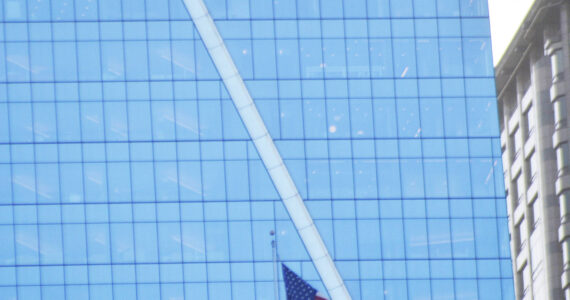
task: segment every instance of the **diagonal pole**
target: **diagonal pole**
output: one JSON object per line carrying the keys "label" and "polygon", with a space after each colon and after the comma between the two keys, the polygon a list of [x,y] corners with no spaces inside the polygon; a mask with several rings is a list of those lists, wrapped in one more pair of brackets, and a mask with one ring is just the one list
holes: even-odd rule
{"label": "diagonal pole", "polygon": [[351,298],[337,269],[288,171],[243,81],[207,9],[202,0],[184,0],[185,5],[211,57],[254,144],[305,246],[324,284],[333,300],[347,300]]}

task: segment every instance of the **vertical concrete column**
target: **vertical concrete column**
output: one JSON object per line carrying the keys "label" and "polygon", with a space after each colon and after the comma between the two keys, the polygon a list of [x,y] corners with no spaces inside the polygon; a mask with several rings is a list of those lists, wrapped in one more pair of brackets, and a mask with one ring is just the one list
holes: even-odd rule
{"label": "vertical concrete column", "polygon": [[[517,202],[516,184],[512,182],[511,167],[514,160],[514,145],[512,140],[510,137],[510,130],[509,121],[513,112],[513,106],[516,106],[517,98],[517,94],[515,90],[505,92],[499,100],[503,109],[500,119],[502,122],[502,141],[505,145],[502,155],[504,174],[505,188],[507,192],[507,196],[506,198],[509,220],[508,219],[509,232],[511,233],[510,244],[511,257],[515,258],[519,255],[520,235],[514,234],[516,220],[515,222],[514,212]],[[517,299],[521,299],[523,290],[522,282],[519,280],[514,280],[514,290]],[[513,274],[516,278],[518,270],[515,262],[512,266]]]}
{"label": "vertical concrete column", "polygon": [[[515,185],[511,179],[511,166],[514,160],[514,147],[513,142],[510,137],[510,129],[509,122],[512,112],[512,105],[517,106],[509,102],[517,102],[517,93],[513,91],[514,92],[507,91],[499,100],[502,104],[503,108],[502,112],[503,114],[502,118],[504,139],[503,140],[506,146],[502,155],[504,170],[505,189],[507,190],[507,199],[506,199],[509,218],[508,223],[511,235],[510,244],[511,257],[515,260],[519,253],[520,235],[514,235],[515,223],[514,210],[516,209],[517,197],[515,190],[516,183]],[[523,290],[522,282],[519,280],[514,280],[514,290],[517,299],[521,299]],[[517,276],[518,271],[516,262],[512,266],[513,275]]]}
{"label": "vertical concrete column", "polygon": [[569,85],[568,71],[570,70],[568,59],[568,4],[562,4],[560,8],[560,27],[554,26],[545,30],[545,54],[549,57],[551,65],[551,76],[550,99],[553,109],[554,131],[552,137],[554,150],[556,154],[556,194],[558,202],[556,208],[560,219],[554,218],[558,223],[557,237],[560,244],[552,245],[552,251],[557,250],[557,252],[546,252],[551,256],[560,260],[556,265],[550,265],[554,274],[561,274],[561,293],[557,297],[563,299],[561,294],[565,294],[565,299],[570,299],[570,233],[568,229],[569,217],[568,204],[570,200],[570,181],[568,133],[568,110],[566,89]]}
{"label": "vertical concrete column", "polygon": [[[517,109],[518,118],[519,134],[522,144],[519,155],[521,160],[524,161],[527,153],[526,144],[529,138],[534,138],[539,135],[527,136],[528,122],[525,117],[525,98],[530,92],[532,95],[532,99],[536,99],[535,95],[539,87],[537,87],[533,77],[536,60],[535,50],[533,47],[527,56],[522,58],[521,66],[516,72]],[[528,167],[524,162],[521,167],[521,173],[519,178],[523,178],[523,191],[517,191],[522,195],[514,212],[515,216],[520,215],[517,211],[524,212],[519,228],[521,239],[526,241],[526,246],[522,248],[517,259],[517,264],[518,272],[523,272],[518,279],[525,278],[525,272],[534,272],[533,267],[531,251],[536,245],[532,243],[531,234],[532,236],[534,223],[530,217],[528,204],[530,200],[527,196],[527,192],[531,184],[526,176]],[[534,281],[529,283],[527,288],[524,280],[520,280],[522,285],[523,291],[521,298],[526,299],[534,299],[535,291],[535,286]],[[526,260],[526,267],[521,268],[525,263],[520,263],[524,260]]]}
{"label": "vertical concrete column", "polygon": [[[569,138],[569,132],[567,118],[564,118],[563,127],[557,129],[556,134],[557,138],[554,142],[558,142],[561,146],[559,161],[558,165],[563,167],[561,171],[558,175],[557,186],[557,190],[559,197],[560,220],[559,235],[563,258],[561,282],[562,286],[562,292],[566,299],[570,299],[570,196],[570,173],[568,168],[570,159],[568,142]],[[569,40],[569,4],[566,2],[560,6],[560,34],[561,38],[560,55],[556,56],[557,60],[557,74],[553,74],[553,88],[556,82],[557,88],[551,92],[551,100],[555,97],[566,104],[560,106],[561,111],[560,115],[568,116],[568,94],[563,87],[570,87],[570,62],[568,58],[570,57]]]}
{"label": "vertical concrete column", "polygon": [[[537,49],[531,57],[531,77],[534,87],[533,103],[536,114],[536,151],[534,155],[538,155],[540,175],[538,179],[539,196],[535,205],[541,205],[541,215],[539,216],[542,221],[541,225],[537,228],[543,236],[542,242],[534,247],[543,247],[542,251],[544,266],[544,277],[540,282],[543,286],[539,288],[541,292],[536,295],[540,299],[560,299],[560,284],[557,278],[560,274],[561,256],[557,242],[558,212],[558,204],[557,197],[554,191],[553,183],[556,177],[556,162],[555,153],[551,141],[554,130],[554,122],[552,105],[550,99],[551,76],[550,57],[544,55],[543,49]],[[527,210],[533,209],[529,206]]]}

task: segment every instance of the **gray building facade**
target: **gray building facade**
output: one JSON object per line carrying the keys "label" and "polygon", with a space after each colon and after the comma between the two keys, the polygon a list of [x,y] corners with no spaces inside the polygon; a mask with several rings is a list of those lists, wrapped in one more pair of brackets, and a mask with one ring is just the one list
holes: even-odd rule
{"label": "gray building facade", "polygon": [[534,3],[503,57],[495,68],[498,99],[502,150],[511,242],[516,299],[570,299],[570,153],[569,149],[570,131],[568,120],[570,77],[569,27],[570,1],[553,1],[539,0]]}

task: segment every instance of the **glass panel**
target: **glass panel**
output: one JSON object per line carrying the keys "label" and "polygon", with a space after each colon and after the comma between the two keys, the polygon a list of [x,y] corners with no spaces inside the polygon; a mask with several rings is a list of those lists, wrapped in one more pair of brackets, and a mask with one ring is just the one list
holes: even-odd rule
{"label": "glass panel", "polygon": [[[0,218],[0,293],[4,298],[135,299],[273,299],[273,240],[279,259],[326,297],[330,298],[239,114],[225,85],[182,0],[60,0],[42,1],[0,0],[0,40]],[[353,299],[480,298],[514,299],[510,259],[508,223],[498,142],[499,136],[486,0],[306,0],[259,1],[205,0],[205,4],[267,128]],[[537,126],[532,105],[511,140],[517,153]],[[531,155],[524,168],[527,174],[511,184],[515,197],[524,194],[524,181],[537,173],[537,155]],[[523,220],[522,237],[512,234],[516,246],[526,243],[527,225]],[[278,272],[281,299],[287,298],[282,275]],[[534,203],[532,209],[535,223],[542,210]],[[556,155],[565,156],[568,148],[563,145]],[[565,110],[561,103],[555,103],[555,112]],[[561,123],[566,116],[557,113],[556,120]]]}

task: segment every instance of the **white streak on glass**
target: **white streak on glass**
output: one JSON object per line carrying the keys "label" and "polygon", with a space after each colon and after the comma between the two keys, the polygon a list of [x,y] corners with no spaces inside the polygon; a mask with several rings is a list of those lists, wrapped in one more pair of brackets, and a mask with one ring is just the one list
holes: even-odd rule
{"label": "white streak on glass", "polygon": [[202,0],[184,0],[187,9],[228,91],[269,174],[288,211],[293,222],[320,276],[332,299],[351,299],[351,298],[319,233],[274,143],[268,132],[264,123],[220,35]]}

